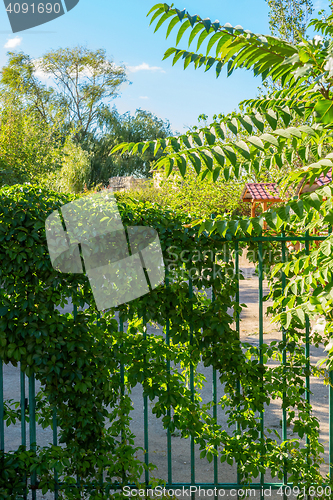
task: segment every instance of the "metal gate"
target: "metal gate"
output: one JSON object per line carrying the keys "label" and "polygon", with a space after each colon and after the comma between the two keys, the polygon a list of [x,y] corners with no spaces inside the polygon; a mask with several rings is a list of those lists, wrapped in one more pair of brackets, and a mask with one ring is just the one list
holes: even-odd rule
{"label": "metal gate", "polygon": [[[218,456],[213,457],[213,482],[196,482],[195,455],[195,441],[190,437],[190,482],[181,483],[173,481],[172,443],[170,431],[168,429],[166,438],[167,460],[167,477],[165,477],[165,489],[183,492],[187,489],[192,498],[202,490],[212,490],[215,497],[219,497],[219,490],[235,490],[237,496],[244,487],[241,483],[237,473],[237,483],[226,483],[219,477],[218,468]],[[311,236],[307,235],[299,237],[291,237],[285,236],[242,238],[227,242],[229,246],[234,245],[235,265],[235,273],[239,276],[239,242],[256,242],[259,260],[258,265],[259,340],[259,347],[263,346],[263,246],[263,242],[279,242],[281,246],[282,263],[286,258],[286,241],[298,241],[305,245],[305,249],[308,254],[310,242],[324,240],[325,236]],[[35,381],[34,375],[29,378],[29,390],[27,395],[25,388],[26,375],[21,372],[20,377],[21,438],[21,444],[26,448],[27,440],[26,407],[28,402],[29,425],[28,423],[29,440],[31,444],[30,450],[36,450],[36,414]],[[330,371],[329,402],[329,477],[333,480],[333,427],[332,423],[333,415],[333,373]],[[3,364],[1,360],[0,365],[0,452],[5,450],[4,390],[3,385],[4,381]],[[265,482],[264,474],[261,474],[258,482],[248,485],[251,489],[258,490],[261,499],[265,497],[264,489],[277,490],[284,486],[288,486],[287,475],[284,475],[284,482]],[[143,398],[144,460],[148,466],[149,460],[149,448],[148,403],[147,397]],[[217,418],[217,373],[213,368],[212,383],[213,416]],[[38,485],[36,481],[36,474],[31,477],[31,484],[24,495],[17,498],[37,498]],[[306,341],[305,350],[308,365],[310,362],[310,349],[309,340],[310,324],[308,319],[306,325]],[[282,439],[287,440],[287,420],[286,409],[282,410]],[[57,417],[54,413],[53,420],[53,444],[57,446]],[[63,485],[59,482],[55,472],[56,489],[53,498],[58,499],[59,491]],[[306,376],[306,398],[310,402],[310,377]],[[193,366],[190,370],[190,389],[193,398],[194,391]],[[146,469],[144,480],[145,488],[151,488],[149,472]],[[235,327],[240,334],[240,322],[238,314]],[[264,414],[261,412],[261,433],[264,429]],[[166,329],[165,343],[169,342],[168,330],[169,326],[167,322]],[[236,300],[239,304],[239,280]],[[285,277],[282,275],[282,289],[285,285]],[[189,294],[193,293],[191,281],[189,287]],[[123,329],[124,325],[120,320],[118,328]],[[286,364],[286,352],[284,354],[282,363]],[[121,371],[122,379],[124,375],[123,365]],[[77,313],[74,306],[74,318]],[[284,339],[286,332],[281,332]],[[264,362],[261,355],[260,363]],[[133,484],[130,488],[137,488]],[[113,486],[120,489],[119,485]]]}

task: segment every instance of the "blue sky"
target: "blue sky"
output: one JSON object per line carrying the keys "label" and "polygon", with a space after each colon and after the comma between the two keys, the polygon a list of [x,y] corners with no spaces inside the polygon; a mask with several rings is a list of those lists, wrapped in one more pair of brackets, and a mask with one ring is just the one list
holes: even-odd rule
{"label": "blue sky", "polygon": [[[110,102],[122,113],[129,111],[133,114],[137,108],[149,110],[161,118],[169,120],[174,131],[182,132],[189,126],[196,125],[199,114],[205,113],[211,118],[213,114],[232,112],[241,100],[255,97],[261,80],[244,71],[237,71],[226,79],[225,69],[217,80],[213,69],[205,74],[203,69],[195,70],[189,67],[184,71],[181,61],[172,66],[171,59],[162,60],[165,50],[175,44],[175,34],[172,33],[166,41],[165,36],[166,31],[163,27],[155,33],[146,14],[157,1],[151,0],[80,0],[77,6],[65,15],[39,27],[13,34],[11,30],[3,2],[0,5],[0,19],[1,23],[0,40],[0,66],[4,65],[7,59],[6,54],[8,50],[23,51],[35,59],[51,49],[84,45],[91,49],[104,48],[116,64],[125,64],[128,78],[131,83],[123,86],[120,96]],[[191,15],[198,14],[203,18],[208,17],[213,21],[217,19],[223,24],[227,22],[233,25],[239,24],[256,33],[269,33],[268,16],[268,7],[265,0],[175,0],[175,6],[180,9],[186,8]],[[314,0],[315,14],[322,8],[327,8],[328,0]],[[185,42],[179,46],[186,49]]]}

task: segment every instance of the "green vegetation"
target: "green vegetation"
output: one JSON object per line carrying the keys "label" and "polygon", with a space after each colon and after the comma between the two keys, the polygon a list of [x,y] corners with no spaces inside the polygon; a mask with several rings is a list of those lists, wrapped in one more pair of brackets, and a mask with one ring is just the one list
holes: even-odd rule
{"label": "green vegetation", "polygon": [[[121,86],[126,80],[125,68],[116,66],[106,55],[104,50],[93,51],[81,46],[47,52],[39,60],[32,60],[28,54],[9,52],[8,64],[1,69],[0,119],[2,124],[0,135],[2,151],[0,169],[0,185],[10,185],[23,182],[44,182],[48,186],[61,191],[74,193],[99,185],[107,185],[110,177],[120,175],[148,176],[154,157],[153,153],[125,158],[110,156],[110,152],[114,146],[126,140],[140,141],[167,137],[171,132],[169,123],[144,110],[137,110],[133,117],[128,113],[121,115],[111,105],[113,98],[118,95]],[[47,86],[40,77],[41,73],[49,79]]]}
{"label": "green vegetation", "polygon": [[241,202],[240,200],[244,185],[244,181],[229,181],[228,183],[198,178],[195,173],[189,171],[186,177],[182,178],[180,174],[174,173],[167,178],[163,176],[159,178],[155,176],[155,188],[154,181],[147,182],[144,187],[126,192],[122,193],[117,193],[117,199],[122,200],[139,200],[157,204],[165,209],[170,208],[190,214],[198,219],[205,217],[230,214],[231,215],[250,215],[250,204]]}
{"label": "green vegetation", "polygon": [[[122,320],[130,325],[124,333],[114,319],[115,310],[97,312],[86,276],[74,274],[59,274],[52,268],[46,246],[44,222],[48,214],[74,197],[30,186],[3,188],[0,192],[0,279],[1,283],[0,356],[5,362],[20,363],[28,374],[35,373],[42,384],[40,422],[50,423],[56,407],[62,441],[67,445],[2,455],[5,467],[0,470],[0,492],[9,497],[23,492],[16,470],[37,474],[43,493],[55,487],[50,471],[55,468],[69,486],[79,478],[82,497],[84,485],[95,500],[103,496],[100,480],[103,469],[109,481],[138,484],[145,465],[137,459],[129,426],[131,403],[121,390],[141,383],[165,429],[190,437],[201,447],[201,458],[211,462],[215,456],[230,465],[237,463],[241,481],[248,483],[265,471],[308,491],[312,485],[333,484],[319,472],[324,448],[319,441],[319,425],[308,399],[307,377],[323,375],[326,382],[332,384],[333,346],[333,275],[332,258],[333,191],[332,183],[299,198],[291,195],[300,181],[311,182],[333,167],[332,139],[333,107],[333,16],[310,22],[319,34],[312,40],[300,40],[303,19],[297,32],[282,39],[250,33],[239,26],[221,25],[161,3],[149,11],[157,30],[168,21],[167,36],[177,27],[176,45],[187,35],[189,44],[197,41],[195,51],[170,47],[164,56],[208,70],[214,67],[218,77],[225,65],[229,74],[242,67],[278,84],[280,89],[263,97],[241,103],[239,112],[215,119],[177,137],[167,136],[169,127],[145,112],[124,116],[117,139],[124,141],[113,148],[115,166],[123,154],[130,170],[147,174],[148,160],[167,175],[161,189],[118,195],[119,209],[125,226],[145,225],[157,228],[168,273],[168,284],[157,287],[151,293],[116,308]],[[60,174],[59,186],[65,191],[80,191],[88,178],[90,155],[101,147],[95,182],[103,177],[113,133],[99,142],[95,122],[112,123],[112,112],[105,107],[100,114],[86,103],[81,115],[73,113],[68,119],[56,110],[58,101],[69,98],[36,83],[30,62],[25,57],[10,65],[3,84],[10,88],[18,80],[26,93],[21,106],[35,107],[33,113],[50,113],[45,126],[50,128],[59,115],[63,127],[53,147]],[[234,272],[234,263],[224,258],[232,245],[253,249],[253,262],[259,262],[257,237],[283,235],[293,238],[317,230],[327,237],[317,246],[306,245],[289,255],[284,247],[282,258],[276,243],[260,242],[263,258],[265,275],[270,285],[271,311],[282,330],[282,340],[257,348],[241,341],[233,323],[241,309],[236,301],[238,276]],[[272,180],[278,177],[285,203],[250,219],[236,205],[237,191],[245,179]],[[201,377],[197,370],[200,362],[217,370],[226,392],[218,403],[227,410],[228,422],[235,430],[226,433],[212,416],[211,405],[202,404],[198,390],[192,398],[187,386],[188,371],[193,367],[194,385],[200,389]],[[273,399],[282,399],[286,411],[282,433],[274,429],[263,429],[258,416]],[[326,344],[328,353],[325,369],[312,366],[307,357],[308,345]],[[159,335],[147,335],[144,319],[168,327],[169,345]],[[60,315],[54,306],[63,305],[70,296],[76,306],[90,305],[75,315]],[[44,67],[52,72],[54,57],[59,57],[63,68],[69,68],[67,58],[76,52],[51,53]],[[323,316],[323,332],[309,331],[309,320]],[[141,137],[146,123],[152,124],[148,141]],[[208,300],[202,290],[212,286],[214,301]],[[291,425],[295,438],[287,439],[286,426]],[[70,500],[79,496],[69,489],[64,494]],[[81,159],[77,172],[72,159],[75,155]],[[6,419],[21,418],[7,410]],[[74,136],[64,141],[66,127]],[[29,154],[22,148],[22,165]],[[120,363],[126,366],[122,382]],[[197,53],[205,42],[205,54]],[[18,124],[23,119],[18,106]],[[111,427],[105,428],[105,418],[109,419]],[[306,433],[307,442],[300,444]]]}
{"label": "green vegetation", "polygon": [[[124,201],[117,203],[125,226],[146,225],[158,231],[169,280],[168,286],[162,284],[146,295],[108,311],[97,311],[88,280],[83,274],[62,274],[53,269],[49,258],[45,235],[45,219],[54,210],[73,199],[74,195],[62,195],[33,186],[14,187],[0,189],[0,279],[4,286],[0,290],[0,357],[6,363],[19,364],[28,375],[34,374],[41,384],[37,408],[37,422],[46,426],[50,425],[56,409],[60,443],[64,445],[24,450],[22,446],[15,452],[0,454],[0,493],[5,500],[23,494],[25,484],[22,475],[37,481],[44,494],[55,489],[53,469],[67,486],[79,484],[77,488],[61,490],[58,495],[67,500],[86,498],[98,500],[110,492],[111,483],[140,485],[140,477],[146,465],[136,457],[137,448],[130,427],[132,406],[129,391],[140,383],[143,387],[143,394],[150,399],[153,412],[173,434],[177,430],[183,438],[192,437],[200,447],[200,457],[211,462],[215,456],[230,465],[237,461],[242,480],[250,482],[266,469],[281,480],[284,465],[289,481],[301,488],[324,484],[319,472],[322,448],[318,440],[318,424],[304,395],[303,367],[306,359],[293,329],[288,334],[288,363],[285,368],[281,364],[263,365],[262,359],[282,359],[286,343],[281,342],[259,348],[241,341],[233,323],[241,308],[235,300],[238,278],[234,271],[234,264],[224,259],[231,243],[218,234],[200,233],[193,225],[193,218],[172,210],[163,210],[148,203]],[[294,439],[281,442],[277,429],[270,429],[259,440],[261,424],[256,415],[273,399],[280,398],[288,390],[288,420],[300,440],[307,432],[310,444],[303,450]],[[203,404],[199,395],[202,382],[200,363],[217,369],[221,383],[225,384],[224,395],[218,403],[227,410],[228,424],[240,426],[235,432],[227,432],[215,421],[210,404]],[[145,322],[157,323],[168,328],[169,345],[163,336],[147,333]],[[21,412],[6,402],[5,420],[12,423],[20,421]],[[60,314],[54,306],[63,306],[69,297],[78,308],[77,314]],[[191,366],[193,370],[194,397],[188,389],[188,375]],[[115,310],[129,327],[123,332],[114,317]],[[214,301],[209,300],[203,290],[209,287],[213,289]],[[101,486],[102,471],[108,487]],[[126,366],[122,373],[121,362]]]}

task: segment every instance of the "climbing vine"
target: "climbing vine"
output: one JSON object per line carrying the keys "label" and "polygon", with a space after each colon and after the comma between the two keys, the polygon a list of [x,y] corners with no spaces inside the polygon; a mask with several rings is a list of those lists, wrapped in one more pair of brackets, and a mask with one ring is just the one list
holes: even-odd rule
{"label": "climbing vine", "polygon": [[[195,225],[189,216],[135,200],[118,203],[124,225],[147,225],[158,230],[167,271],[166,281],[149,294],[116,308],[126,327],[121,329],[114,317],[115,310],[97,312],[87,279],[84,275],[59,273],[53,269],[48,255],[44,225],[48,214],[74,198],[25,185],[2,189],[0,193],[1,286],[0,356],[4,363],[19,364],[28,376],[33,373],[42,384],[37,404],[37,419],[44,425],[52,425],[52,417],[56,409],[60,445],[1,454],[0,491],[4,498],[13,498],[24,491],[26,478],[36,475],[36,486],[44,492],[55,490],[54,469],[58,474],[61,498],[101,498],[117,485],[117,494],[121,496],[121,487],[128,484],[140,485],[142,472],[146,466],[139,458],[129,424],[131,408],[130,389],[141,383],[145,395],[153,402],[152,411],[172,433],[177,429],[183,438],[192,436],[201,449],[201,458],[211,461],[216,454],[222,462],[237,463],[242,481],[248,483],[261,472],[268,471],[282,479],[285,471],[293,484],[306,488],[324,483],[319,470],[323,448],[319,442],[318,423],[304,394],[305,359],[296,325],[289,330],[285,341],[257,348],[240,341],[234,322],[241,308],[236,301],[237,282],[231,250],[234,237],[229,230],[224,237]],[[200,361],[216,369],[226,393],[218,403],[228,414],[228,424],[237,423],[237,430],[228,433],[212,418],[212,403],[202,404],[199,394],[202,377],[196,370]],[[276,429],[261,429],[258,414],[273,400],[283,396],[289,420],[298,439],[283,441]],[[168,329],[169,343],[160,335],[148,334],[145,325],[149,322],[157,323]],[[77,308],[76,314],[60,314],[54,306],[63,306],[70,297]],[[20,412],[7,402],[5,417],[8,423],[20,420]],[[265,363],[270,359],[280,360],[287,349],[288,364],[271,367]],[[191,365],[194,371],[194,398],[188,387],[188,373]],[[308,434],[308,445],[303,448],[298,442]],[[208,299],[205,291],[212,288],[214,300]],[[126,367],[124,379],[121,378],[121,364]],[[239,227],[243,227],[246,219],[239,219]],[[244,235],[251,237],[250,231],[244,230]]]}

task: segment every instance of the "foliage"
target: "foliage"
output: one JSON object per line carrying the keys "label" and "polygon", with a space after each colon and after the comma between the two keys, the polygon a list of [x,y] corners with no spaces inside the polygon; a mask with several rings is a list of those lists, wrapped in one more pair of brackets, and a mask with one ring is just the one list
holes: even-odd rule
{"label": "foliage", "polygon": [[[218,234],[230,241],[245,237],[251,249],[255,247],[253,237],[287,235],[291,240],[314,231],[324,234],[315,245],[307,243],[286,260],[287,252],[277,266],[276,251],[270,252],[272,258],[264,260],[274,302],[272,310],[284,333],[277,359],[286,360],[288,373],[292,366],[295,378],[292,384],[300,394],[308,394],[302,377],[319,374],[318,369],[310,365],[303,345],[327,343],[328,358],[326,367],[331,370],[333,362],[332,333],[331,263],[332,189],[331,183],[313,193],[293,196],[299,183],[312,185],[319,175],[324,175],[333,167],[332,144],[332,82],[332,16],[322,20],[314,19],[310,23],[321,35],[295,45],[271,36],[255,35],[239,26],[233,27],[190,15],[185,9],[181,11],[166,4],[158,4],[151,9],[152,21],[157,21],[155,31],[168,20],[167,37],[179,22],[176,45],[189,29],[189,47],[197,36],[197,52],[205,40],[206,44],[206,55],[171,47],[166,51],[165,57],[173,56],[173,64],[182,58],[185,68],[192,62],[196,68],[203,66],[206,71],[215,65],[217,77],[225,64],[229,76],[235,68],[246,68],[265,79],[269,77],[281,83],[281,89],[263,98],[246,101],[241,105],[241,112],[217,119],[211,124],[178,137],[136,144],[130,143],[120,145],[113,151],[142,152],[148,147],[163,153],[156,163],[156,168],[163,168],[169,176],[175,167],[184,177],[190,165],[200,174],[216,180],[221,176],[227,179],[231,174],[240,179],[253,171],[261,175],[274,169],[273,180],[279,180],[285,202],[283,206],[268,210],[259,216],[251,219],[219,216],[214,219],[204,217],[198,222],[199,234]],[[293,410],[287,386],[280,391],[288,418],[300,438],[309,431],[319,427],[314,418],[309,426],[305,422],[311,410],[304,399],[297,402]],[[297,462],[302,455],[319,447],[313,434],[304,450],[291,449],[294,445],[292,439],[282,443]],[[309,320],[324,316],[324,329],[320,335],[315,329],[309,333]],[[291,461],[287,466],[296,484],[306,476]],[[241,456],[237,456],[243,478],[248,480]],[[271,448],[268,462],[263,459],[262,473],[267,469],[274,452]],[[265,353],[277,346],[263,347],[261,363],[265,362]],[[332,377],[325,371],[325,381],[332,385]],[[287,380],[289,375],[281,372],[279,380]],[[317,463],[309,474],[315,479]],[[286,461],[288,454],[280,450],[281,456]],[[226,133],[227,129],[234,134],[232,140]],[[253,260],[258,261],[258,251]]]}
{"label": "foliage", "polygon": [[[133,457],[133,439],[128,430],[130,407],[127,396],[121,393],[120,363],[126,365],[124,383],[128,390],[141,382],[145,393],[153,402],[153,411],[171,432],[178,428],[182,437],[192,436],[201,449],[201,457],[211,461],[214,455],[231,465],[237,462],[242,481],[248,483],[265,471],[299,486],[321,485],[324,480],[319,470],[323,448],[319,441],[318,424],[307,398],[306,376],[321,373],[308,362],[303,344],[310,340],[315,345],[322,341],[321,335],[302,333],[308,326],[308,318],[322,313],[331,322],[331,236],[326,237],[317,250],[302,249],[276,266],[276,249],[264,259],[274,301],[273,309],[284,330],[282,341],[257,348],[241,342],[233,324],[241,308],[236,302],[237,284],[233,261],[226,257],[229,244],[241,236],[254,247],[253,238],[262,236],[265,220],[269,235],[286,234],[292,239],[307,231],[325,229],[332,224],[332,187],[328,186],[294,200],[290,192],[300,180],[313,182],[318,175],[332,167],[331,128],[322,126],[330,111],[317,112],[330,100],[330,42],[316,39],[296,46],[272,37],[254,35],[240,27],[223,26],[159,3],[151,11],[158,27],[170,17],[167,35],[181,20],[178,41],[191,26],[190,42],[197,34],[199,47],[209,35],[207,57],[170,48],[166,55],[175,54],[174,62],[183,56],[186,66],[191,62],[207,69],[216,63],[217,74],[226,63],[230,74],[234,67],[244,67],[289,85],[273,96],[252,102],[250,110],[214,120],[213,124],[179,136],[139,143],[129,142],[116,147],[113,151],[134,154],[151,150],[169,175],[175,166],[184,178],[191,164],[195,171],[215,181],[254,173],[261,175],[282,169],[287,203],[251,219],[227,215],[199,220],[171,210],[161,210],[155,205],[120,198],[119,207],[125,225],[147,225],[158,229],[168,273],[167,282],[149,294],[118,308],[121,318],[130,324],[126,332],[119,332],[111,310],[98,316],[84,275],[60,275],[50,267],[42,224],[49,212],[70,199],[28,187],[3,189],[0,230],[2,267],[0,356],[6,362],[20,362],[28,374],[36,372],[51,408],[57,407],[59,426],[66,448],[59,450],[60,470],[66,482],[75,482],[75,474],[88,485],[98,481],[104,466],[110,481],[138,482],[143,465]],[[197,368],[200,361],[217,369],[226,391],[219,404],[228,411],[228,424],[239,424],[229,435],[213,418],[210,405],[201,404],[197,391],[192,398],[186,384],[188,371],[192,369],[195,385],[201,386]],[[257,416],[274,399],[282,398],[289,422],[298,439],[283,440],[277,429],[263,429]],[[62,305],[70,295],[75,306],[90,305],[75,315],[60,315],[53,305]],[[170,342],[166,344],[162,336],[148,335],[145,328],[146,321],[158,322],[167,329]],[[331,33],[331,21],[314,21],[324,33]],[[37,469],[41,484],[47,484],[48,478],[44,470]],[[210,301],[202,291],[211,286],[215,300]],[[314,80],[324,70],[325,81],[321,79],[317,90]],[[291,121],[297,115],[305,122],[293,127]],[[110,433],[104,427],[105,417],[111,421]],[[90,498],[98,498],[101,488],[90,493]],[[208,53],[217,42],[216,58]],[[305,434],[309,437],[303,448],[299,442]],[[270,358],[287,364],[268,364]],[[75,498],[75,493],[67,491],[66,498]],[[317,114],[315,123],[311,114],[314,107]],[[332,330],[330,322],[323,340]],[[16,459],[14,468],[23,466]],[[45,460],[49,470],[54,464]],[[24,457],[24,467],[31,459]],[[177,362],[185,368],[178,371]],[[287,161],[291,168],[282,168]]]}
{"label": "foliage", "polygon": [[178,210],[192,215],[200,219],[203,217],[209,218],[212,214],[217,215],[222,215],[226,213],[249,215],[250,211],[249,205],[240,201],[242,190],[243,192],[243,183],[231,180],[227,183],[219,181],[215,182],[198,178],[195,174],[189,170],[183,179],[179,173],[173,172],[167,179],[161,174],[154,177],[154,181],[147,182],[139,189],[132,189],[131,191],[123,193],[117,193],[117,198],[121,200],[134,199],[156,203],[162,207]]}
{"label": "foliage", "polygon": [[[73,195],[62,195],[29,186],[16,186],[1,190],[0,257],[3,264],[0,271],[1,288],[0,355],[5,363],[19,364],[28,375],[34,374],[41,383],[45,403],[40,405],[38,421],[48,425],[56,408],[60,440],[64,447],[24,450],[2,456],[3,465],[0,469],[0,490],[5,499],[20,489],[21,473],[36,473],[40,488],[45,492],[54,490],[53,471],[55,467],[65,485],[75,485],[77,475],[82,486],[59,491],[62,498],[101,498],[103,489],[100,483],[102,470],[108,483],[138,484],[144,464],[135,457],[136,450],[129,427],[131,404],[129,395],[121,391],[142,383],[144,393],[152,402],[153,412],[171,432],[179,430],[183,438],[192,436],[201,449],[201,458],[211,460],[216,453],[229,464],[237,462],[244,481],[249,482],[266,468],[282,479],[281,455],[292,483],[299,485],[322,484],[319,469],[322,447],[318,441],[318,423],[311,413],[311,408],[303,397],[303,354],[288,337],[289,364],[270,366],[263,364],[269,358],[281,358],[286,346],[284,342],[256,348],[240,341],[233,324],[241,308],[234,299],[237,287],[233,261],[227,259],[228,240],[204,231],[199,235],[192,218],[170,210],[163,210],[149,203],[125,200],[117,203],[125,226],[146,225],[158,230],[167,271],[167,281],[145,296],[118,307],[120,317],[129,324],[127,329],[119,328],[112,310],[97,313],[86,276],[76,274],[60,274],[51,267],[45,240],[44,221],[50,212],[73,199]],[[220,381],[225,384],[225,394],[219,403],[228,413],[228,424],[238,423],[238,429],[228,434],[215,420],[211,412],[212,403],[203,404],[196,389],[193,397],[187,385],[189,370],[193,372],[193,386],[199,390],[203,377],[196,371],[201,360],[205,366],[212,365],[219,373]],[[289,420],[299,438],[308,433],[310,444],[303,450],[295,440],[281,441],[275,428],[275,439],[261,432],[257,414],[271,401],[288,390]],[[162,335],[147,334],[145,324],[150,321],[161,324],[168,330],[169,344]],[[60,314],[55,307],[64,305],[70,296],[75,307],[90,305],[85,310],[77,309],[73,314]],[[212,285],[214,300],[208,300],[204,289]],[[13,421],[14,413],[6,410],[6,417]],[[122,386],[121,363],[125,366]],[[8,486],[8,477],[16,478]],[[240,383],[241,393],[235,381]]]}
{"label": "foliage", "polygon": [[168,121],[164,121],[152,113],[138,108],[133,116],[128,112],[121,115],[114,108],[110,111],[105,108],[102,114],[100,124],[103,133],[87,134],[82,145],[91,155],[92,162],[91,185],[95,185],[101,183],[108,185],[109,178],[115,176],[124,176],[133,175],[137,177],[151,177],[150,171],[155,158],[153,153],[148,151],[144,154],[138,154],[134,156],[126,155],[111,156],[110,153],[114,146],[125,141],[134,141],[153,140],[159,138],[165,138],[171,134],[170,125]]}
{"label": "foliage", "polygon": [[61,162],[61,148],[55,135],[56,129],[41,121],[32,115],[25,113],[23,108],[15,101],[9,99],[0,110],[0,148],[1,152],[0,163],[0,185],[28,182],[32,181],[43,176],[48,172],[56,169]]}
{"label": "foliage", "polygon": [[[126,80],[124,67],[114,65],[112,60],[108,59],[104,50],[100,49],[95,51],[90,50],[82,46],[60,49],[47,52],[39,60],[33,60],[27,55],[22,53],[10,52],[8,64],[1,69],[1,82],[5,88],[19,93],[24,102],[32,107],[39,117],[47,121],[51,120],[53,110],[63,110],[63,116],[69,126],[84,134],[90,130],[97,121],[99,116],[105,105],[105,100],[116,96],[120,85]],[[37,71],[43,72],[46,77],[51,78],[55,87],[43,85],[37,77]]]}
{"label": "foliage", "polygon": [[[111,176],[132,175],[148,178],[154,156],[151,152],[141,155],[122,157],[110,157],[110,150],[120,142],[131,140],[140,141],[166,137],[171,134],[170,124],[151,113],[140,109],[132,116],[129,112],[121,115],[114,108],[110,110],[110,101],[118,95],[121,84],[126,82],[125,70],[108,59],[104,50],[93,51],[81,46],[73,48],[66,48],[48,52],[35,61],[28,54],[9,52],[8,64],[2,68],[1,77],[2,102],[7,99],[15,99],[27,118],[40,124],[40,128],[46,127],[52,128],[62,146],[71,136],[78,147],[77,151],[80,158],[85,156],[80,147],[89,154],[91,162],[91,171],[86,183],[90,187],[100,184],[107,185]],[[64,179],[57,184],[67,190],[71,188]],[[11,183],[25,181],[25,177],[17,177]],[[40,78],[41,73],[48,79],[46,85]],[[58,178],[58,171],[52,178]],[[74,192],[79,189],[76,185]]]}
{"label": "foliage", "polygon": [[266,0],[270,8],[269,17],[269,24],[272,35],[276,36],[293,44],[300,43],[305,37],[308,20],[309,16],[313,13],[313,4],[312,0]]}
{"label": "foliage", "polygon": [[70,136],[66,140],[62,150],[63,157],[61,167],[57,172],[53,172],[45,178],[44,184],[53,190],[68,193],[72,193],[77,194],[83,192],[84,190],[89,184],[91,177],[91,161],[89,153],[83,150],[80,145],[74,142]]}
{"label": "foliage", "polygon": [[[155,31],[168,20],[167,37],[177,24],[181,23],[176,39],[176,46],[180,43],[186,31],[190,29],[188,40],[189,47],[197,39],[196,52],[171,47],[165,53],[164,58],[173,56],[173,64],[183,58],[185,68],[192,64],[197,68],[203,66],[206,71],[214,66],[218,77],[223,67],[227,66],[228,77],[236,68],[244,68],[253,71],[254,75],[261,75],[264,80],[269,77],[274,81],[280,81],[283,88],[287,88],[293,92],[294,87],[306,89],[308,106],[311,110],[314,105],[318,120],[322,123],[330,123],[331,118],[330,111],[332,97],[330,91],[333,75],[331,68],[331,55],[332,15],[325,20],[314,19],[308,24],[325,37],[317,35],[311,40],[304,40],[296,45],[269,35],[258,35],[240,26],[233,27],[227,23],[223,26],[217,21],[213,23],[208,19],[201,19],[198,15],[192,16],[185,9],[181,11],[166,4],[156,4],[150,11],[151,23],[157,19]],[[206,45],[206,55],[197,53],[204,41]],[[317,84],[314,88],[308,88],[309,83]],[[319,91],[319,99],[315,92]]]}

